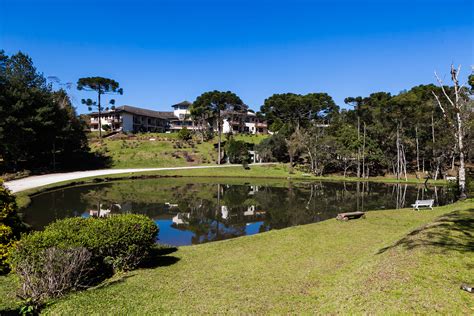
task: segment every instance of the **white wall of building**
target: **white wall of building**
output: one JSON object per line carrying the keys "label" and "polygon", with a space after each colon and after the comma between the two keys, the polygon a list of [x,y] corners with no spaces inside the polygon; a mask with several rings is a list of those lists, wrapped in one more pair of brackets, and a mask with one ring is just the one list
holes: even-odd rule
{"label": "white wall of building", "polygon": [[223,122],[222,129],[222,133],[227,134],[227,133],[231,133],[232,131],[232,127],[229,122],[230,121],[224,120]]}

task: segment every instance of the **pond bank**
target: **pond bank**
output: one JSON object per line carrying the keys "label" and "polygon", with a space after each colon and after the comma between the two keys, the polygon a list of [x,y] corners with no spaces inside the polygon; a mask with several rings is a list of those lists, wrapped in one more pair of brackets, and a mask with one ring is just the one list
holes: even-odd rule
{"label": "pond bank", "polygon": [[[49,175],[53,178],[45,183],[29,183],[31,177],[4,183],[12,189],[12,184],[18,184],[20,180],[30,188],[24,186],[14,192],[17,197],[17,202],[20,208],[26,207],[29,203],[29,196],[37,194],[41,192],[82,184],[109,181],[142,178],[177,177],[201,177],[236,178],[269,179],[317,181],[345,181],[349,182],[360,181],[391,183],[423,184],[425,180],[421,180],[414,178],[410,178],[406,181],[383,177],[374,177],[366,179],[354,178],[355,177],[328,176],[318,177],[306,174],[302,172],[296,171],[289,175],[286,164],[267,164],[262,164],[250,165],[250,170],[245,170],[239,165],[205,166],[168,168],[156,168],[152,170],[144,169],[126,169],[128,170],[136,170],[132,172],[125,172],[121,169],[96,170],[91,172],[101,173],[90,176],[82,172],[66,173],[71,177],[65,180],[58,179],[55,174]],[[447,181],[441,180],[429,181],[429,184],[445,185]],[[38,177],[46,177],[47,175]]]}
{"label": "pond bank", "polygon": [[[459,290],[460,282],[473,283],[472,266],[474,255],[471,232],[474,226],[474,200],[469,200],[418,212],[406,209],[389,211],[371,211],[365,219],[340,222],[333,219],[313,224],[272,231],[252,236],[193,246],[185,246],[166,256],[159,267],[131,272],[112,282],[99,288],[70,295],[47,307],[44,312],[54,314],[83,313],[118,313],[147,314],[170,313],[186,314],[193,313],[247,313],[251,314],[274,313],[282,314],[295,313],[362,313],[367,314],[434,313],[467,314],[473,310],[472,294]],[[9,277],[0,281],[0,293],[9,295],[0,297],[0,309],[13,308],[11,288],[13,280]]]}

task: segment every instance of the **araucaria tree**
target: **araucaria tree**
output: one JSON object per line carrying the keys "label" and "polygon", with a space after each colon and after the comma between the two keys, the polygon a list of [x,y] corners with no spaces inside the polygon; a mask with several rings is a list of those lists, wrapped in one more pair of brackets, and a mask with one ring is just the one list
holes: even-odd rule
{"label": "araucaria tree", "polygon": [[[107,94],[116,94],[123,95],[123,89],[119,87],[119,83],[112,79],[101,77],[86,77],[84,78],[80,78],[77,83],[77,89],[87,91],[93,91],[97,93],[97,101],[93,101],[92,99],[82,99],[82,103],[88,106],[91,112],[93,107],[96,107],[98,111],[99,131],[99,139],[102,140],[102,132],[101,115],[103,108],[101,102],[101,96]],[[109,102],[112,106],[115,104],[115,100],[111,99]]]}
{"label": "araucaria tree", "polygon": [[444,117],[450,126],[456,140],[456,145],[459,157],[458,181],[460,198],[466,198],[466,177],[464,153],[464,141],[466,129],[464,125],[468,115],[470,114],[468,89],[463,85],[459,83],[460,66],[456,69],[453,64],[451,67],[450,74],[452,83],[454,84],[453,88],[449,90],[444,86],[442,81],[435,71],[436,78],[442,90],[442,97],[433,91],[433,93],[438,105],[442,112]]}
{"label": "araucaria tree", "polygon": [[221,150],[221,145],[222,123],[223,125],[222,114],[223,111],[240,111],[243,106],[242,100],[234,93],[229,91],[225,92],[214,90],[215,91],[206,92],[201,95],[194,101],[190,111],[192,116],[194,116],[198,113],[201,115],[205,115],[213,120],[217,126],[218,138],[218,156],[217,163],[220,164],[222,159]]}

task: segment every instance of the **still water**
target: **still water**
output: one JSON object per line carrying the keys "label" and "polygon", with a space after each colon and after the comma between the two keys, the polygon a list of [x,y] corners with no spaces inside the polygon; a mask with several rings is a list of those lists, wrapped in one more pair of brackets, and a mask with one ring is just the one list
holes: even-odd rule
{"label": "still water", "polygon": [[340,212],[363,211],[409,207],[417,199],[435,199],[435,205],[442,205],[452,202],[453,198],[447,187],[430,187],[395,184],[340,182],[286,182],[270,180],[227,180],[187,178],[163,178],[134,180],[78,186],[47,192],[33,197],[31,205],[23,212],[24,220],[35,229],[40,230],[46,225],[58,219],[76,216],[86,217],[128,213],[146,214],[160,226],[158,242],[175,246],[196,244],[255,234],[270,230],[311,223],[333,218]]}

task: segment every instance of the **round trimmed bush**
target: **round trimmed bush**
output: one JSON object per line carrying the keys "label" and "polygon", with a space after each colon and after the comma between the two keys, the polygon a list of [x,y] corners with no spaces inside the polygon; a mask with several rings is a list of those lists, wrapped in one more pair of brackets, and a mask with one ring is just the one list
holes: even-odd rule
{"label": "round trimmed bush", "polygon": [[47,226],[44,230],[25,235],[17,242],[11,254],[10,265],[19,277],[22,284],[20,296],[37,304],[48,298],[60,296],[69,291],[90,286],[112,275],[114,271],[134,269],[146,258],[155,245],[158,232],[158,228],[152,220],[143,215],[126,214],[103,218],[70,218],[57,221]]}

